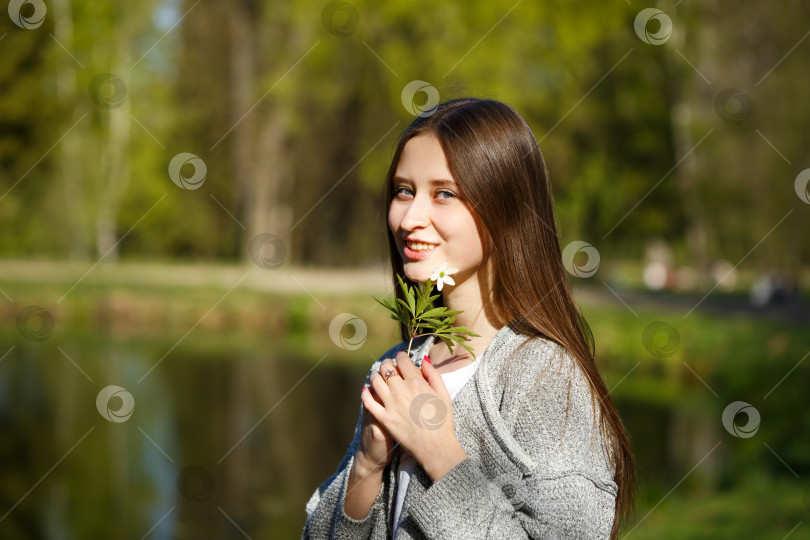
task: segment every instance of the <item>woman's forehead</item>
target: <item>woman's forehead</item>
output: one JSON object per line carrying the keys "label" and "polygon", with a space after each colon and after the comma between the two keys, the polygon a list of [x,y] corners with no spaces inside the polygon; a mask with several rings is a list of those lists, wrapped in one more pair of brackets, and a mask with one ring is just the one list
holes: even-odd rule
{"label": "woman's forehead", "polygon": [[453,177],[449,170],[444,152],[438,139],[433,135],[419,135],[409,140],[406,144],[400,157],[395,174],[399,178],[421,183],[431,180],[441,180],[452,181]]}

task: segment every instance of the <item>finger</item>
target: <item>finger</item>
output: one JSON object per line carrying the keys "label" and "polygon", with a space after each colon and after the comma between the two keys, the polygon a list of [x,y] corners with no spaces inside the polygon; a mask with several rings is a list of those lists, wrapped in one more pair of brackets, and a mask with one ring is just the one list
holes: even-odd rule
{"label": "finger", "polygon": [[370,383],[373,390],[383,407],[386,404],[391,392],[389,387],[381,373],[374,371],[370,377]]}
{"label": "finger", "polygon": [[[395,378],[398,376],[393,374],[395,373],[398,374],[400,378],[404,378],[401,370],[395,365],[391,359],[385,359],[381,364],[378,372],[382,377],[384,382],[390,385],[391,383],[391,378]],[[393,370],[393,372],[390,376],[386,376],[386,374],[389,370]]]}
{"label": "finger", "polygon": [[422,374],[431,387],[441,395],[449,397],[449,393],[446,388],[444,381],[436,368],[430,362],[423,359],[421,367]]}
{"label": "finger", "polygon": [[364,391],[361,395],[361,400],[364,407],[380,425],[384,427],[384,424],[381,419],[385,412],[385,408],[374,399],[369,392]]}
{"label": "finger", "polygon": [[418,374],[419,370],[405,351],[400,351],[396,354],[397,366],[404,379],[416,376]]}
{"label": "finger", "polygon": [[388,369],[394,368],[396,367],[392,359],[388,358],[386,358],[381,362],[379,367],[377,371],[382,374],[383,373]]}
{"label": "finger", "polygon": [[364,384],[361,391],[361,400],[362,402],[362,397],[365,393],[369,393],[378,403],[380,403],[380,399],[375,390],[371,384]]}

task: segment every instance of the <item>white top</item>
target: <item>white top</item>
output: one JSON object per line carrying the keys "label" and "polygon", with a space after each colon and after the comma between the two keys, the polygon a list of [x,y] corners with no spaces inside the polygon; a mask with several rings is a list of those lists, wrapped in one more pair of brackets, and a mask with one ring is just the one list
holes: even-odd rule
{"label": "white top", "polygon": [[[393,539],[395,540],[400,519],[401,510],[407,490],[416,462],[411,454],[403,448],[400,457],[399,465],[397,470],[398,474],[398,485],[396,496]],[[464,367],[451,372],[440,374],[452,400],[464,385],[473,375],[481,361],[483,355],[472,363]]]}

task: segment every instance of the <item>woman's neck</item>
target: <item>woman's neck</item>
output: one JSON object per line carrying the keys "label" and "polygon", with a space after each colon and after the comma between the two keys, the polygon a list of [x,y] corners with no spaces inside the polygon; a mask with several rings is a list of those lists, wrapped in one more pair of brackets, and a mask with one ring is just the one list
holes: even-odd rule
{"label": "woman's neck", "polygon": [[[463,311],[457,315],[453,325],[467,327],[465,328],[481,337],[472,337],[464,343],[474,349],[477,358],[483,353],[491,340],[499,330],[488,318],[484,309],[479,286],[476,275],[458,282],[453,286],[445,286],[442,293],[444,305],[449,309]],[[462,354],[467,350],[454,348],[455,354]]]}

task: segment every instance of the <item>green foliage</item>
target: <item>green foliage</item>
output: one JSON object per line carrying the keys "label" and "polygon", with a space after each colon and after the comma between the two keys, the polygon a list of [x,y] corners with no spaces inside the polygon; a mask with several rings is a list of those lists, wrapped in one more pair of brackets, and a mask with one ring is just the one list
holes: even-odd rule
{"label": "green foliage", "polygon": [[806,521],[807,509],[802,503],[808,499],[807,483],[765,476],[755,471],[742,476],[742,482],[732,490],[722,490],[715,492],[684,493],[682,489],[672,492],[672,496],[664,498],[665,493],[643,494],[637,507],[639,519],[637,530],[632,523],[620,537],[635,540],[734,540],[742,538],[772,538],[809,539],[810,535],[806,527],[796,525]]}
{"label": "green foliage", "polygon": [[[58,256],[98,259],[116,239],[122,256],[226,260],[243,257],[253,233],[290,231],[295,263],[353,265],[377,263],[386,233],[379,190],[396,138],[414,117],[401,105],[403,85],[418,78],[436,87],[442,101],[466,95],[494,98],[512,105],[525,117],[539,140],[549,168],[562,244],[574,239],[597,240],[605,261],[622,257],[640,258],[651,235],[667,239],[680,263],[701,263],[701,258],[740,260],[798,200],[789,183],[807,165],[800,158],[810,107],[805,106],[800,48],[779,61],[804,36],[804,19],[760,3],[742,11],[728,0],[713,4],[688,3],[662,8],[674,22],[673,38],[659,47],[643,43],[632,30],[638,4],[554,0],[510,5],[484,2],[350,2],[360,21],[350,35],[331,34],[321,22],[321,6],[295,0],[281,7],[264,3],[129,2],[107,3],[78,1],[49,4],[44,26],[34,30],[19,29],[7,16],[0,21],[0,205],[0,254],[7,257]],[[796,268],[808,260],[808,239],[779,232],[746,260]],[[178,189],[167,176],[168,161],[180,151],[198,154],[207,164],[206,184],[195,192]],[[750,92],[757,116],[742,125],[729,125],[714,112],[717,93],[731,86]],[[121,108],[101,109],[89,99],[88,84],[102,71],[120,76],[128,90]],[[809,214],[795,211],[783,227],[806,230]],[[761,207],[754,219],[740,221],[738,208]],[[278,184],[261,191],[257,186],[278,170]],[[755,34],[739,32],[751,19],[763,22]],[[680,161],[709,130],[714,130],[684,161]],[[266,210],[250,204],[268,200]]]}
{"label": "green foliage", "polygon": [[430,295],[433,291],[433,282],[429,280],[419,285],[418,289],[405,284],[398,274],[397,279],[404,296],[405,300],[398,298],[393,302],[375,300],[389,310],[391,318],[397,321],[406,327],[411,337],[407,353],[410,354],[411,344],[415,338],[428,335],[434,335],[439,339],[453,352],[455,341],[475,356],[474,350],[463,342],[469,340],[468,336],[481,337],[462,326],[451,326],[455,321],[456,315],[463,311],[451,310],[443,306],[434,308],[433,301],[441,295]]}
{"label": "green foliage", "polygon": [[307,299],[297,297],[288,302],[286,308],[286,329],[289,334],[299,336],[305,336],[310,330],[310,303]]}

